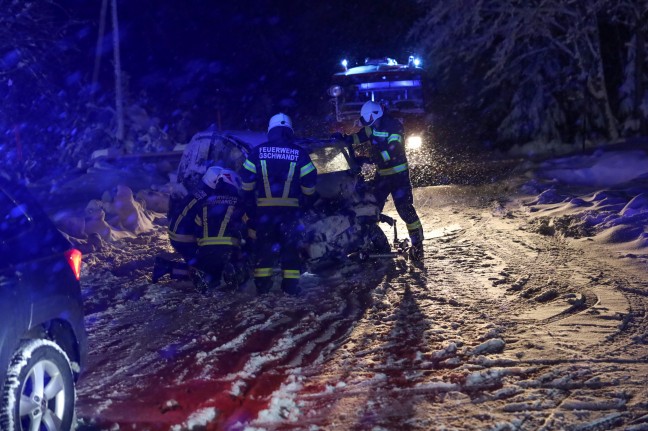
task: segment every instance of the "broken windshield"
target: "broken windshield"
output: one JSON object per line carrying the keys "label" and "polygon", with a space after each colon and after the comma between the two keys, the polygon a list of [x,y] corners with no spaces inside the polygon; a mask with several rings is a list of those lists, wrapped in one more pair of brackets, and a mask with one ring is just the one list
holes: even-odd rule
{"label": "broken windshield", "polygon": [[330,173],[350,170],[352,161],[351,162],[349,151],[346,146],[338,145],[332,145],[330,146],[325,146],[310,149],[310,157],[317,170],[319,175]]}

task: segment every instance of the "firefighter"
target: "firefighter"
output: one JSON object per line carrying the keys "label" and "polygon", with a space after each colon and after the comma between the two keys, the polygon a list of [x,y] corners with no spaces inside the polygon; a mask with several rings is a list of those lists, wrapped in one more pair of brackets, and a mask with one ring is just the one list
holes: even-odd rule
{"label": "firefighter", "polygon": [[175,190],[170,199],[170,204],[167,216],[169,221],[168,232],[170,244],[175,251],[182,256],[183,261],[179,261],[167,256],[157,256],[154,263],[152,282],[155,283],[166,274],[170,274],[171,278],[181,279],[189,276],[189,267],[195,264],[196,253],[198,249],[198,245],[194,232],[194,220],[199,206],[199,202],[207,196],[207,190],[205,186],[196,188],[191,194],[183,187],[179,190]]}
{"label": "firefighter", "polygon": [[300,206],[305,206],[315,195],[315,187],[317,172],[307,152],[294,143],[294,134],[291,119],[282,112],[270,118],[267,135],[268,141],[254,148],[244,163],[242,172],[243,188],[249,198],[255,205],[256,250],[257,254],[254,278],[258,294],[265,294],[271,290],[273,267],[279,253],[282,272],[281,288],[286,294],[296,295],[300,294],[299,281],[301,273],[301,263],[298,251]]}
{"label": "firefighter", "polygon": [[198,208],[197,203],[206,197],[207,193],[203,188],[199,188],[192,193],[188,193],[185,197],[170,199],[170,204],[168,214],[169,225],[168,232],[170,243],[174,250],[179,253],[187,264],[191,264],[195,258],[197,248],[197,244],[193,224],[196,212]]}
{"label": "firefighter", "polygon": [[245,270],[242,266],[241,244],[246,232],[245,217],[245,208],[241,191],[241,179],[234,171],[217,166],[209,167],[203,177],[203,182],[210,190],[208,194],[196,204],[198,208],[194,220],[194,234],[197,240],[197,248],[192,276],[194,283],[198,289],[204,292],[208,289],[220,285],[221,279],[227,288],[236,288]]}
{"label": "firefighter", "polygon": [[357,146],[366,142],[370,142],[372,162],[377,165],[377,180],[375,190],[376,199],[383,207],[387,197],[391,194],[397,211],[401,219],[406,223],[412,246],[410,250],[410,256],[415,260],[421,260],[423,256],[423,231],[421,222],[414,207],[412,189],[403,139],[404,131],[401,122],[387,114],[379,103],[368,101],[362,105],[360,120],[364,127],[354,134],[346,135],[337,132],[331,136],[335,139],[340,139],[353,146]]}

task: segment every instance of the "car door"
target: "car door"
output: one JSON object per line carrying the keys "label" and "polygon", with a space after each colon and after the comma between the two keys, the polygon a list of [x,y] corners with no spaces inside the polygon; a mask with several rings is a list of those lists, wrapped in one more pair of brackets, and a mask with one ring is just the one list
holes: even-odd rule
{"label": "car door", "polygon": [[32,222],[19,203],[13,200],[4,188],[0,187],[0,363],[2,367],[0,374],[3,378],[6,367],[14,349],[17,345],[20,337],[28,327],[29,321],[29,300],[27,294],[21,286],[23,276],[17,267],[21,254],[16,252],[18,244],[24,236],[25,231],[29,230]]}

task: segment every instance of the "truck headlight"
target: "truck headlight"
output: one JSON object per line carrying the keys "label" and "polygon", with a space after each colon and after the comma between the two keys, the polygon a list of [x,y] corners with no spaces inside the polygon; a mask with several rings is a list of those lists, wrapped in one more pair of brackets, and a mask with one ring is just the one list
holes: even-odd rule
{"label": "truck headlight", "polygon": [[418,135],[413,135],[406,138],[406,148],[411,150],[415,150],[419,149],[422,145],[422,137]]}
{"label": "truck headlight", "polygon": [[337,97],[341,96],[342,92],[342,88],[340,86],[336,85],[332,86],[328,89],[328,94],[333,97]]}

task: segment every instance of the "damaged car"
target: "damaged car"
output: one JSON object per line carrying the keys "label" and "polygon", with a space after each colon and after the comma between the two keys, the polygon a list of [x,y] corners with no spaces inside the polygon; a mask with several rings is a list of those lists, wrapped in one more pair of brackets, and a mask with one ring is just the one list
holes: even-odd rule
{"label": "damaged car", "polygon": [[[393,257],[392,246],[379,223],[384,223],[395,228],[394,220],[380,213],[385,202],[377,202],[372,190],[373,182],[370,175],[357,164],[348,146],[339,140],[297,139],[296,143],[307,149],[318,172],[316,188],[318,199],[302,216],[304,230],[300,249],[308,272],[316,273],[327,268],[335,267],[350,261],[386,257]],[[240,170],[251,149],[267,140],[264,133],[244,132],[223,132],[207,131],[196,134],[184,149],[177,173],[177,178],[171,197],[171,205],[199,187],[202,177],[209,166],[216,164],[229,169]]]}

